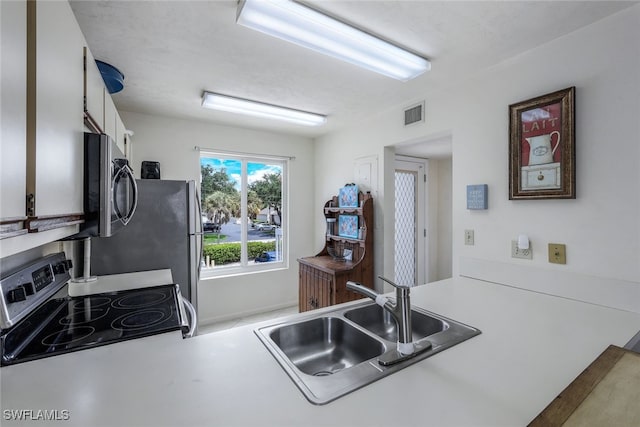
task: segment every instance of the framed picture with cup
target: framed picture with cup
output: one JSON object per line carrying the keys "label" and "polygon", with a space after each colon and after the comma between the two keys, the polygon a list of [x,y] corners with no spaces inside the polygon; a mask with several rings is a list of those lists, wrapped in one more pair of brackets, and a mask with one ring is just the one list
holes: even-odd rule
{"label": "framed picture with cup", "polygon": [[510,132],[509,149],[509,199],[576,199],[575,180],[575,87],[571,87],[514,104],[509,106],[509,128]]}

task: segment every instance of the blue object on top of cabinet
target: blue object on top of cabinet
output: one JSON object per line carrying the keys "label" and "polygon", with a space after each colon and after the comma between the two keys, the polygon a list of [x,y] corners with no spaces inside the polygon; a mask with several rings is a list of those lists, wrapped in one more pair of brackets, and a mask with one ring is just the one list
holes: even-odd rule
{"label": "blue object on top of cabinet", "polygon": [[107,88],[110,94],[116,93],[122,90],[124,86],[124,74],[117,69],[113,66],[107,63],[97,60],[95,61],[104,81]]}

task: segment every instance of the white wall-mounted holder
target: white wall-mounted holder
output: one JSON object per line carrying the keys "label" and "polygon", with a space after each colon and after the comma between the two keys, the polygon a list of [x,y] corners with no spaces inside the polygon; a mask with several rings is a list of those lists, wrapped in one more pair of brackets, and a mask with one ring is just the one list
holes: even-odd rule
{"label": "white wall-mounted holder", "polygon": [[511,257],[514,258],[527,259],[532,260],[532,251],[531,244],[527,235],[520,234],[516,240],[512,240],[511,245]]}
{"label": "white wall-mounted holder", "polygon": [[518,248],[522,250],[529,249],[530,244],[528,236],[523,234],[520,234],[518,237]]}

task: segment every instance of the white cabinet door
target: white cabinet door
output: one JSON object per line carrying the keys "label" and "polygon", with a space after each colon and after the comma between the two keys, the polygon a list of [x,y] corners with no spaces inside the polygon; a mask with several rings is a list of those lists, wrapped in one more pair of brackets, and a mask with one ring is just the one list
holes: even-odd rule
{"label": "white cabinet door", "polygon": [[116,115],[116,143],[122,152],[122,153],[126,155],[126,129],[122,120],[118,113]]}
{"label": "white cabinet door", "polygon": [[67,1],[39,1],[35,3],[28,2],[28,7],[35,7],[35,23],[28,21],[28,31],[35,31],[35,64],[29,63],[29,67],[35,66],[35,82],[29,81],[29,85],[35,88],[35,92],[28,100],[35,108],[35,114],[28,114],[27,153],[27,192],[35,195],[35,207],[32,216],[59,216],[83,212],[83,141],[84,137],[83,102],[83,56],[84,38]]}
{"label": "white cabinet door", "polygon": [[116,120],[117,112],[115,106],[111,97],[106,88],[104,90],[104,125],[103,132],[108,135],[114,140],[116,140]]}
{"label": "white cabinet door", "polygon": [[132,133],[127,133],[125,136],[125,153],[124,153],[126,157],[129,161],[131,166],[131,163],[133,159],[132,155],[133,155],[132,149],[133,149],[132,137]]}
{"label": "white cabinet door", "polygon": [[0,218],[4,220],[26,216],[25,198],[26,180],[26,57],[27,30],[26,25],[26,0],[21,1],[0,1],[0,73],[2,77],[0,81],[1,100],[0,111],[0,186]]}
{"label": "white cabinet door", "polygon": [[126,129],[120,116],[110,95],[105,86],[104,93],[104,126],[103,130],[105,134],[109,135],[117,145],[122,152],[122,153],[126,155]]}
{"label": "white cabinet door", "polygon": [[94,58],[89,48],[85,46],[84,51],[85,68],[84,83],[85,111],[90,117],[90,121],[98,127],[97,131],[104,132],[104,106],[105,86],[100,72],[97,66]]}

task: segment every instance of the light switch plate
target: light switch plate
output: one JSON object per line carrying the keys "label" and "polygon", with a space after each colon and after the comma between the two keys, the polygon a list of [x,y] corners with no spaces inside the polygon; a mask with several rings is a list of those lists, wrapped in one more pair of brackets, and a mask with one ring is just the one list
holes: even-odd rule
{"label": "light switch plate", "polygon": [[470,230],[469,229],[465,230],[465,245],[474,245],[474,230]]}
{"label": "light switch plate", "polygon": [[548,245],[548,259],[550,263],[562,264],[566,264],[566,244],[550,243]]}

